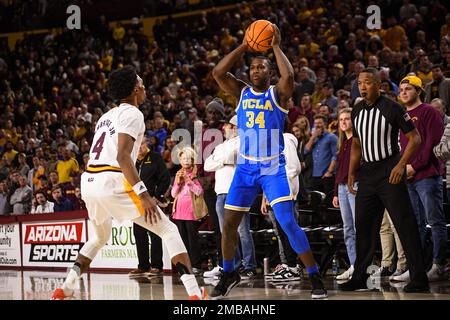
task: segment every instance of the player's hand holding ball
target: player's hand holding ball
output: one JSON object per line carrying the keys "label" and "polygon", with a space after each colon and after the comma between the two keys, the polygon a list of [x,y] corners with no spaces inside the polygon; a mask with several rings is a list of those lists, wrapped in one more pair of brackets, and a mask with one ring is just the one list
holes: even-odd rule
{"label": "player's hand holding ball", "polygon": [[274,24],[272,24],[273,31],[273,35],[271,44],[272,48],[277,47],[280,45],[281,39],[281,34],[278,27]]}

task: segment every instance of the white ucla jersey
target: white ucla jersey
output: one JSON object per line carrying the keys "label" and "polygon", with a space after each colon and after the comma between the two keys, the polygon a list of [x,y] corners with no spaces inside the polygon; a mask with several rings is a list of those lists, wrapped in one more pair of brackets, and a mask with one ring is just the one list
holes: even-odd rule
{"label": "white ucla jersey", "polygon": [[131,155],[133,162],[136,162],[138,153],[144,134],[145,128],[144,117],[141,111],[136,107],[126,103],[122,103],[117,107],[112,108],[99,119],[96,125],[95,133],[89,155],[89,161],[88,165],[95,166],[107,166],[120,167],[117,160],[118,150],[118,133],[126,133],[135,139]]}

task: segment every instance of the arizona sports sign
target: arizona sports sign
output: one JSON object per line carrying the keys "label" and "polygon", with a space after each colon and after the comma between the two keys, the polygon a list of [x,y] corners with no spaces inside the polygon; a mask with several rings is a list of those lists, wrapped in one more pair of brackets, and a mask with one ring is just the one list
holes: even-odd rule
{"label": "arizona sports sign", "polygon": [[86,241],[86,224],[84,219],[79,220],[61,221],[54,221],[47,223],[40,222],[38,223],[25,223],[22,225],[23,253],[23,266],[47,266],[60,267],[71,266],[75,261],[79,251]]}

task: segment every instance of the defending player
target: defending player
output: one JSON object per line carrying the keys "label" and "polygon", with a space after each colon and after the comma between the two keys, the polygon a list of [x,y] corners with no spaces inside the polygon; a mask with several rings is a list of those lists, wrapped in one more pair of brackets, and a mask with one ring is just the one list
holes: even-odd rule
{"label": "defending player", "polygon": [[107,112],[98,120],[92,146],[89,154],[90,158],[86,172],[82,173],[81,182],[82,197],[86,204],[93,229],[93,235],[82,248],[62,287],[55,290],[51,299],[62,299],[72,296],[80,275],[85,272],[98,252],[106,243],[110,237],[111,231],[111,218],[119,221],[130,220],[160,236],[167,248],[173,263],[177,268],[190,299],[197,300],[203,297],[191,268],[191,264],[185,247],[176,226],[164,215],[148,192],[144,184],[139,178],[135,165],[139,147],[143,138],[145,127],[143,115],[138,106],[144,102],[146,95],[142,79],[138,76],[132,66],[127,66],[112,73],[109,80],[109,90],[112,97],[120,101],[120,105]]}

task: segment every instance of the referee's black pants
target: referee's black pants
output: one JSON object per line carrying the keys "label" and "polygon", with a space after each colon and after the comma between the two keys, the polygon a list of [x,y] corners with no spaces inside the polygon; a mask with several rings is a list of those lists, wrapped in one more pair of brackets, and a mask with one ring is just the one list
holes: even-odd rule
{"label": "referee's black pants", "polygon": [[368,278],[367,269],[372,262],[377,245],[384,209],[386,208],[394,224],[405,252],[410,273],[411,281],[417,280],[421,282],[426,281],[426,277],[423,254],[418,228],[410,200],[405,178],[400,183],[395,185],[388,182],[391,171],[399,161],[401,155],[396,155],[387,159],[376,162],[362,164],[359,173],[359,184],[356,197],[355,210],[356,245],[356,256],[355,269],[351,280],[358,281],[364,281]]}

